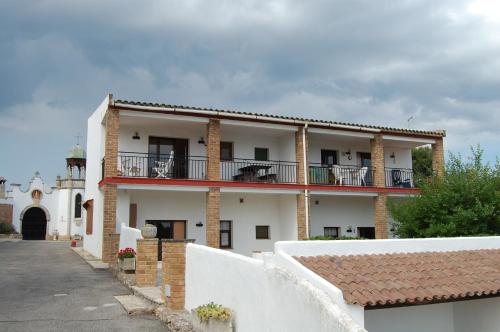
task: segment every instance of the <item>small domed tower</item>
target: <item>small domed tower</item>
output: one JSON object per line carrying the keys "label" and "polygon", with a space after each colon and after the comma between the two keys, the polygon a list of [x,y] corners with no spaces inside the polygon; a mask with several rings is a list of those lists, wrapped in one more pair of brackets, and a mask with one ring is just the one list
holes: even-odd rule
{"label": "small domed tower", "polygon": [[66,159],[67,165],[68,178],[77,179],[85,179],[86,157],[86,153],[84,149],[78,144],[72,147]]}

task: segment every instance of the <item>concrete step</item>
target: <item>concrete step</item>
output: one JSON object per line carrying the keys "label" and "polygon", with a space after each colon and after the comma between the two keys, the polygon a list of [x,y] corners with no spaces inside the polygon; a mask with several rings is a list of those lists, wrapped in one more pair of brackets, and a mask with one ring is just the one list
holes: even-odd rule
{"label": "concrete step", "polygon": [[142,287],[132,286],[132,290],[134,294],[135,295],[143,298],[148,301],[152,304],[156,306],[162,305],[165,304],[164,300],[163,300],[161,291],[161,287],[157,286],[158,287]]}
{"label": "concrete step", "polygon": [[123,307],[129,315],[150,315],[154,313],[155,307],[148,301],[138,296],[132,295],[121,295],[119,296],[115,296],[115,298]]}

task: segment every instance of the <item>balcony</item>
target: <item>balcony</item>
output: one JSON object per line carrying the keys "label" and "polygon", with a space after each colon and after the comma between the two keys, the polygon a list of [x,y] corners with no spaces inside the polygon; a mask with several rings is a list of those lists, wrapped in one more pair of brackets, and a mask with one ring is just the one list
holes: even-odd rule
{"label": "balcony", "polygon": [[205,180],[206,176],[207,158],[198,156],[174,156],[174,154],[154,154],[131,152],[118,152],[118,176],[125,177],[153,178],[166,179],[182,179]]}
{"label": "balcony", "polygon": [[373,186],[373,171],[371,167],[336,165],[326,165],[319,163],[309,163],[309,184],[327,185],[350,186]]}
{"label": "balcony", "polygon": [[389,168],[385,167],[385,181],[386,187],[397,188],[415,188],[416,186],[414,179],[413,173],[413,169],[397,168]]}
{"label": "balcony", "polygon": [[226,181],[260,182],[271,183],[296,183],[297,181],[296,173],[297,169],[297,162],[277,161],[260,161],[249,159],[234,158],[231,160],[225,160],[221,161],[221,180]]}

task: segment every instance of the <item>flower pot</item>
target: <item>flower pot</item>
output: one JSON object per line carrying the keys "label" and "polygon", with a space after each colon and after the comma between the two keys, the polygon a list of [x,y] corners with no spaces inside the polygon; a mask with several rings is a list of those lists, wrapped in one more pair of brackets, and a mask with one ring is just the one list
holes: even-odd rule
{"label": "flower pot", "polygon": [[147,224],[142,227],[141,228],[141,234],[145,240],[146,239],[155,238],[157,233],[157,227],[151,224]]}
{"label": "flower pot", "polygon": [[119,259],[118,262],[120,270],[125,271],[134,271],[135,269],[135,258],[122,258],[124,259]]}
{"label": "flower pot", "polygon": [[195,332],[233,332],[232,318],[226,321],[219,320],[217,319],[211,318],[207,321],[201,321],[199,318],[197,313],[195,309],[191,311],[193,327]]}

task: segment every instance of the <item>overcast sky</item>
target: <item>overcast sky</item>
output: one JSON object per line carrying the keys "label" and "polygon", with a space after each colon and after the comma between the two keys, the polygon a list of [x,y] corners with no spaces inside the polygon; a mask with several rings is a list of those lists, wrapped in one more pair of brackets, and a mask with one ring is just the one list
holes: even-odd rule
{"label": "overcast sky", "polygon": [[109,91],[117,98],[286,115],[418,129],[446,129],[446,150],[467,153],[469,145],[480,143],[485,150],[487,159],[493,161],[500,152],[500,1],[439,0],[405,1],[348,0],[342,1],[186,1],[83,1],[51,0],[39,1],[1,0],[0,5],[0,174],[12,182],[26,183],[37,169],[52,184],[57,173],[64,174],[66,152],[76,141],[77,132],[86,135],[86,120]]}

